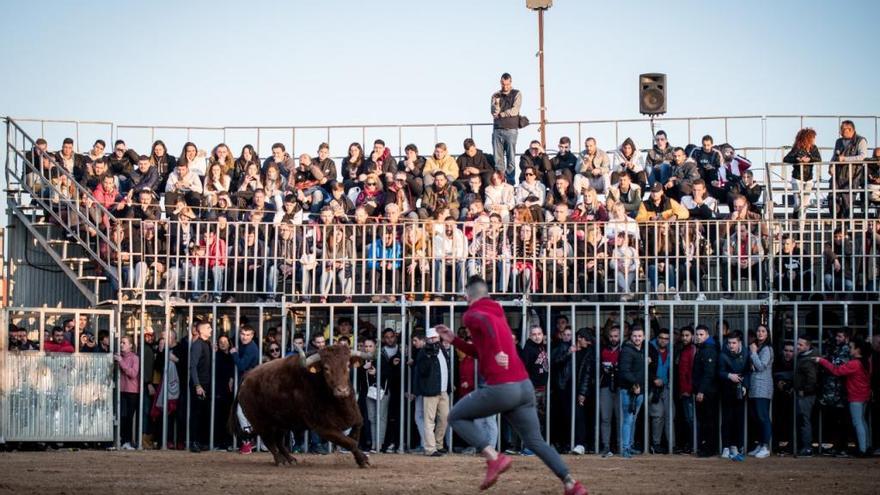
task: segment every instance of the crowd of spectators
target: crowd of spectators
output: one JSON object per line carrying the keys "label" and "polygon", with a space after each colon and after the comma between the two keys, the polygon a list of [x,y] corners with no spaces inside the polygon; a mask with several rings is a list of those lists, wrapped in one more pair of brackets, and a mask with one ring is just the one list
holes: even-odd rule
{"label": "crowd of spectators", "polygon": [[[535,388],[542,433],[561,453],[631,457],[646,452],[717,456],[740,462],[747,455],[760,459],[775,454],[808,457],[818,453],[837,456],[869,456],[878,447],[867,417],[877,413],[875,399],[880,393],[880,376],[875,365],[880,355],[880,335],[869,341],[846,327],[836,326],[819,340],[804,334],[776,343],[763,323],[744,333],[722,321],[714,330],[705,325],[686,326],[670,331],[652,315],[648,321],[652,338],[646,341],[643,321],[608,319],[600,329],[586,327],[574,332],[566,316],[559,314],[551,332],[534,320],[518,349]],[[360,320],[355,333],[352,318],[344,317],[309,334],[295,333],[284,339],[280,328],[270,327],[259,339],[253,327],[243,322],[236,331],[213,334],[213,325],[200,319],[180,341],[172,330],[156,340],[151,330],[145,333],[141,351],[132,336],[123,336],[113,360],[119,368],[121,448],[158,448],[163,426],[163,408],[167,408],[168,448],[185,449],[188,426],[191,451],[201,451],[213,440],[214,449],[232,451],[236,446],[225,427],[238,381],[257,365],[302,351],[309,355],[330,344],[352,346],[372,357],[351,373],[364,422],[360,447],[373,452],[402,453],[407,443],[410,453],[440,457],[456,446],[456,452],[472,453],[446,424],[451,400],[460,400],[482,384],[471,358],[439,340],[434,329],[415,328],[407,349],[393,328],[378,329],[367,320]],[[42,347],[48,353],[73,353],[74,320],[65,320],[63,326],[53,328]],[[530,455],[507,424],[488,417],[483,428],[509,452]],[[328,453],[329,446],[315,434],[290,438],[294,452]],[[40,350],[38,344],[28,339],[27,329],[10,325],[10,349],[20,352]],[[237,446],[242,453],[251,453],[255,444],[244,442]],[[824,429],[822,446],[816,443],[821,422]],[[142,419],[144,438],[133,436]],[[462,326],[457,334],[467,342],[469,332]],[[646,421],[649,434],[643,438],[640,432]],[[166,338],[171,360],[166,367]],[[212,407],[215,429],[209,431]],[[400,431],[411,432],[409,439],[400,437]],[[145,416],[136,416],[142,402]]]}
{"label": "crowd of spectators", "polygon": [[[273,301],[282,289],[288,293],[349,300],[358,293],[373,294],[374,303],[403,294],[410,298],[460,294],[466,276],[480,273],[492,283],[493,291],[520,294],[614,294],[626,300],[645,290],[676,298],[682,290],[699,294],[773,290],[793,293],[876,288],[876,261],[864,263],[867,276],[858,274],[864,258],[877,258],[877,232],[851,234],[842,228],[821,238],[791,231],[785,239],[762,222],[765,186],[757,182],[748,162],[729,144],[716,145],[711,136],[703,136],[700,145],[673,146],[662,129],[644,154],[629,137],[607,154],[591,136],[576,153],[568,136],[560,138],[553,156],[533,140],[515,168],[496,167],[495,156],[483,153],[471,138],[464,140],[461,155],[453,157],[445,143],[438,143],[426,159],[412,143],[398,162],[380,138],[367,155],[360,143],[352,143],[338,168],[324,142],[314,157],[304,153],[293,159],[282,142],[273,144],[271,156],[262,161],[252,146],[244,146],[236,159],[227,145],[218,143],[209,153],[188,142],[176,159],[158,139],[147,154],[139,154],[118,139],[109,155],[100,139],[86,155],[75,153],[70,138],[53,154],[42,139],[30,154],[51,182],[32,181],[35,192],[48,198],[60,217],[73,227],[86,222],[85,236],[94,237],[103,229],[118,250],[101,245],[110,263],[123,266],[109,271],[113,291],[123,286],[139,298],[148,284],[166,297],[221,301],[243,292]],[[852,216],[853,187],[866,179],[876,183],[880,174],[867,155],[866,140],[855,133],[853,122],[843,121],[830,172],[839,190],[828,199],[836,217]],[[812,128],[800,131],[785,161],[791,164],[801,216],[815,180],[812,163],[821,160]],[[92,194],[77,195],[69,176]],[[69,175],[51,171],[61,166]],[[738,221],[735,225],[710,220]]]}

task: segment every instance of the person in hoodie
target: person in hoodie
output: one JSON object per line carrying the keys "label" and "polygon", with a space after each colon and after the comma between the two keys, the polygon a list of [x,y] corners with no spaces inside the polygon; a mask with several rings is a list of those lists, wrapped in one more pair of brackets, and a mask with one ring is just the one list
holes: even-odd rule
{"label": "person in hoodie", "polygon": [[615,152],[612,157],[611,174],[611,183],[617,184],[621,175],[625,174],[630,176],[632,182],[638,184],[642,190],[645,190],[647,185],[647,173],[639,150],[632,139],[627,137]]}
{"label": "person in hoodie", "polygon": [[871,376],[872,372],[871,363],[872,350],[870,344],[860,338],[849,342],[849,350],[850,360],[841,365],[836,365],[822,357],[813,357],[814,361],[824,368],[830,374],[844,379],[850,414],[853,426],[856,432],[858,451],[860,457],[867,456],[868,432],[867,423],[865,417],[867,403],[871,398]]}
{"label": "person in hoodie", "polygon": [[644,387],[646,379],[645,353],[643,348],[644,338],[644,329],[639,326],[633,326],[630,333],[630,338],[623,346],[620,352],[619,371],[619,398],[622,412],[621,445],[622,457],[631,458],[633,454],[637,454],[632,447],[635,434],[635,422],[644,401],[645,392]]}
{"label": "person in hoodie", "polygon": [[587,490],[571,476],[568,468],[557,452],[542,439],[535,404],[535,392],[524,365],[519,358],[513,336],[502,307],[488,297],[489,289],[485,280],[475,276],[469,280],[466,289],[469,307],[462,318],[462,322],[470,331],[472,342],[468,343],[457,337],[450,328],[440,325],[437,330],[442,339],[478,359],[478,373],[486,379],[486,386],[478,389],[456,404],[450,413],[449,419],[455,431],[487,459],[487,472],[480,489],[486,489],[494,485],[500,475],[511,467],[512,460],[503,453],[499,453],[487,442],[487,436],[474,420],[500,413],[519,433],[526,447],[534,452],[553,472],[564,485],[564,495],[587,495]]}
{"label": "person in hoodie", "polygon": [[796,405],[797,441],[797,456],[802,457],[809,457],[813,455],[812,444],[812,434],[813,430],[812,419],[817,393],[819,389],[818,376],[818,366],[814,358],[817,354],[812,345],[812,340],[805,336],[800,336],[797,341],[797,362],[794,375],[793,383]]}
{"label": "person in hoodie", "polygon": [[[540,326],[536,325],[529,330],[529,337],[523,345],[521,353],[522,360],[535,392],[536,407],[542,436],[545,436],[546,392],[549,381],[550,357],[547,351],[544,331]],[[530,453],[527,449],[523,451],[526,455]]]}
{"label": "person in hoodie", "polygon": [[133,342],[131,336],[123,336],[120,340],[120,353],[114,354],[113,359],[119,368],[120,410],[120,433],[122,445],[122,450],[135,450],[138,441],[133,440],[134,422],[138,409],[140,384],[139,379],[140,368],[138,355],[133,351]]}
{"label": "person in hoodie", "polygon": [[659,182],[666,185],[672,171],[673,155],[674,148],[669,144],[666,132],[662,130],[658,130],[655,134],[653,148],[648,151],[646,159],[646,167],[651,169],[649,180],[650,185]]}
{"label": "person in hoodie", "polygon": [[699,457],[708,457],[717,454],[718,426],[717,419],[718,411],[717,386],[718,348],[714,339],[710,336],[708,327],[704,325],[698,325],[695,331],[695,339],[697,350],[693,360],[692,383],[692,391],[694,395],[696,414],[698,429],[696,449]]}
{"label": "person in hoodie", "polygon": [[692,194],[694,181],[700,179],[699,170],[695,161],[687,157],[683,148],[676,147],[673,154],[673,164],[668,170],[665,176],[668,179],[662,183],[667,195],[677,201],[681,201],[684,196]]}
{"label": "person in hoodie", "polygon": [[721,354],[718,365],[718,378],[721,384],[722,428],[722,457],[741,462],[744,458],[741,452],[745,447],[744,427],[745,407],[749,383],[749,356],[743,352],[742,333],[736,330],[727,336],[725,348]]}
{"label": "person in hoodie", "polygon": [[669,349],[670,339],[669,328],[660,328],[655,338],[651,340],[648,350],[649,356],[649,399],[648,411],[651,429],[651,454],[661,453],[663,439],[665,435],[668,443],[670,439],[666,434],[668,414],[671,408],[671,397],[669,383],[671,366]]}
{"label": "person in hoodie", "polygon": [[[275,163],[278,167],[282,175],[286,178],[296,169],[297,165],[295,160],[286,151],[286,149],[283,143],[278,142],[273,144],[271,149],[272,155],[264,160],[261,171],[264,175],[270,164]],[[244,150],[241,155],[244,156]],[[244,167],[242,170],[246,170]]]}
{"label": "person in hoodie", "polygon": [[374,141],[373,150],[370,155],[369,160],[366,160],[359,174],[359,181],[364,182],[367,176],[371,174],[375,174],[379,176],[385,188],[389,185],[390,180],[393,180],[393,173],[397,171],[397,164],[391,154],[391,150],[387,148],[383,140],[378,139]]}

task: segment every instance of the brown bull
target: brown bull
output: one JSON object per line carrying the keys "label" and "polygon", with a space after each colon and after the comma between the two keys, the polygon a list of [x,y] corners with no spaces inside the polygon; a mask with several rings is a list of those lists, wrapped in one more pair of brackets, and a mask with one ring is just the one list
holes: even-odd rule
{"label": "brown bull", "polygon": [[[253,430],[253,434],[259,435],[272,454],[276,465],[297,462],[283,444],[283,439],[288,431],[301,431],[307,428],[324,439],[351,451],[358,465],[363,468],[369,466],[368,458],[358,446],[359,438],[363,422],[349,378],[351,364],[358,367],[364,357],[358,351],[351,352],[347,346],[334,345],[323,348],[317,353],[307,358],[302,354],[290,356],[261,365],[249,372],[241,384],[229,420],[230,429],[239,436],[245,436],[236,419],[235,408],[239,403]],[[347,437],[342,431],[350,428],[350,432]]]}

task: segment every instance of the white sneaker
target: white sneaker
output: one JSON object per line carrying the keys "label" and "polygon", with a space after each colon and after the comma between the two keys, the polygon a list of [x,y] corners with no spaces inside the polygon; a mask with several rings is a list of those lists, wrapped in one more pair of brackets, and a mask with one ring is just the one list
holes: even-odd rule
{"label": "white sneaker", "polygon": [[580,445],[576,445],[572,450],[572,454],[577,455],[583,455],[585,454],[585,450],[584,446]]}
{"label": "white sneaker", "polygon": [[755,457],[759,459],[763,459],[769,457],[770,455],[769,449],[765,446],[761,446],[760,451],[756,452]]}
{"label": "white sneaker", "polygon": [[136,450],[130,443],[126,442],[121,446],[121,450]]}
{"label": "white sneaker", "polygon": [[696,298],[697,301],[706,301],[707,298],[706,298],[705,294],[701,293],[700,292]]}
{"label": "white sneaker", "polygon": [[658,293],[662,293],[667,292],[666,284],[662,283],[657,284],[656,291]]}
{"label": "white sneaker", "polygon": [[763,447],[763,445],[760,445],[760,444],[753,449],[754,450],[749,451],[747,455],[751,457],[755,457],[756,456],[758,452],[760,452]]}
{"label": "white sneaker", "polygon": [[726,459],[730,458],[730,449],[726,447],[722,450],[721,458],[725,458]]}
{"label": "white sneaker", "polygon": [[730,449],[730,453],[731,457],[738,455],[739,455],[738,448],[736,447],[731,447]]}

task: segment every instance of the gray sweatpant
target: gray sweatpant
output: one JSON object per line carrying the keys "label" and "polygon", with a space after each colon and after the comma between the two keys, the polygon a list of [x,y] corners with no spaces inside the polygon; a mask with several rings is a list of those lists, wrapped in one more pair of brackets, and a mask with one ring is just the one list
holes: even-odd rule
{"label": "gray sweatpant", "polygon": [[449,415],[449,421],[455,431],[472,446],[481,451],[491,444],[485,432],[476,422],[477,419],[501,413],[522,439],[525,446],[532,451],[562,480],[569,474],[568,468],[554,448],[547,444],[542,437],[535,404],[535,392],[530,379],[522,381],[481,387],[467,395],[456,404]]}

